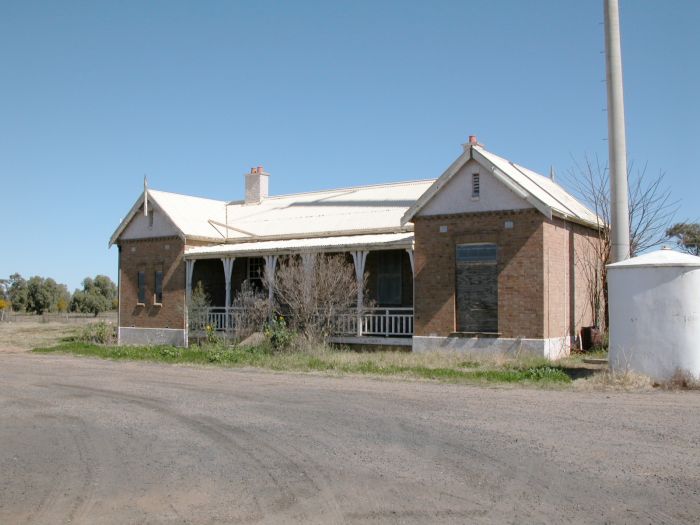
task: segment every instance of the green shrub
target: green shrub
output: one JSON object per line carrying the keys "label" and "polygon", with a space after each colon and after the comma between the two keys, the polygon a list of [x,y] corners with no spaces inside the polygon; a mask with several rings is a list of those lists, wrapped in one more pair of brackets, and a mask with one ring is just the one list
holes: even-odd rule
{"label": "green shrub", "polygon": [[294,334],[287,326],[287,324],[283,316],[279,316],[268,323],[264,330],[264,334],[274,350],[278,351],[288,349],[294,340]]}
{"label": "green shrub", "polygon": [[217,345],[221,343],[221,338],[217,334],[214,326],[207,324],[205,327],[206,342],[210,345]]}
{"label": "green shrub", "polygon": [[524,371],[524,378],[535,381],[556,381],[567,382],[571,379],[561,369],[549,366],[542,366],[538,367],[531,367]]}
{"label": "green shrub", "polygon": [[177,358],[181,356],[182,350],[178,348],[166,346],[160,348],[159,351],[160,355],[167,358]]}
{"label": "green shrub", "polygon": [[104,321],[98,321],[100,322],[91,323],[81,328],[73,339],[76,341],[91,343],[103,344],[104,345],[116,343],[116,327]]}

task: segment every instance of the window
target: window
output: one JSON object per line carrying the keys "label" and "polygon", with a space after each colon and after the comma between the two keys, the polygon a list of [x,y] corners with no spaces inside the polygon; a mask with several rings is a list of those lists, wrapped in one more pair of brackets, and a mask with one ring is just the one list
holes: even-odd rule
{"label": "window", "polygon": [[158,269],[155,273],[155,283],[154,304],[162,304],[163,300],[163,271]]}
{"label": "window", "polygon": [[154,224],[154,212],[152,209],[148,215],[148,225],[149,229],[152,229]]}
{"label": "window", "polygon": [[461,332],[482,333],[494,333],[498,331],[498,279],[497,248],[496,244],[461,244],[456,246],[456,260],[455,264],[457,315],[457,330]]}
{"label": "window", "polygon": [[402,252],[390,251],[377,253],[378,260],[377,269],[377,298],[379,305],[383,306],[396,305],[400,305],[402,301],[402,275],[401,271],[402,263]]}
{"label": "window", "polygon": [[476,263],[496,263],[497,248],[495,244],[462,244],[457,246],[457,262]]}
{"label": "window", "polygon": [[247,279],[251,285],[255,289],[262,289],[262,279],[264,271],[264,258],[247,258]]}
{"label": "window", "polygon": [[137,279],[138,287],[138,304],[145,304],[146,299],[145,278],[145,271],[139,271]]}
{"label": "window", "polygon": [[472,176],[472,198],[477,200],[480,196],[480,181],[479,174],[475,172]]}

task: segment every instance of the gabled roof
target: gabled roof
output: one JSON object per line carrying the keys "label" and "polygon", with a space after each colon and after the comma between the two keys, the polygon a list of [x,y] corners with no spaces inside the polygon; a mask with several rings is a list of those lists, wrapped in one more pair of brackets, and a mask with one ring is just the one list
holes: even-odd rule
{"label": "gabled roof", "polygon": [[[168,217],[183,238],[225,239],[224,236],[211,221],[221,222],[225,220],[225,212],[226,202],[222,201],[167,192],[157,190],[147,189],[149,204],[154,205]],[[110,246],[117,241],[135,215],[141,211],[145,196],[142,192],[129,212],[112,235],[109,242]]]}
{"label": "gabled roof", "polygon": [[486,150],[481,145],[475,144],[466,146],[465,150],[445,171],[402,217],[401,223],[405,224],[413,219],[423,208],[460,170],[472,158],[491,173],[497,179],[517,195],[524,199],[550,219],[555,216],[596,228],[600,227],[603,223],[596,215],[551,179],[496,155]]}
{"label": "gabled roof", "polygon": [[[434,181],[424,180],[354,187],[269,197],[256,204],[246,204],[242,202],[226,202],[148,189],[149,203],[154,203],[169,218],[183,238],[229,242],[242,242],[266,240],[412,231],[412,225],[402,225],[400,219],[405,212]],[[127,216],[121,223],[110,239],[110,245],[116,242],[134,216],[142,209],[143,192]]]}

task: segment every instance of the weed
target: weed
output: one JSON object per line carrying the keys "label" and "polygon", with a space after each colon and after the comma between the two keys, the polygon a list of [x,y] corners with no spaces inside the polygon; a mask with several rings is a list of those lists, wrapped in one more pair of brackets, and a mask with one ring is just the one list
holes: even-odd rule
{"label": "weed", "polygon": [[102,344],[113,344],[116,340],[116,328],[115,326],[104,321],[100,321],[88,324],[80,329],[72,338],[72,340],[82,342]]}
{"label": "weed", "polygon": [[362,353],[332,349],[324,345],[309,345],[302,349],[292,348],[285,352],[278,352],[270,342],[258,346],[230,347],[221,343],[209,344],[183,349],[166,346],[152,347],[125,347],[103,346],[78,342],[70,342],[54,347],[34,350],[38,352],[63,352],[115,359],[124,359],[187,363],[215,364],[222,366],[252,366],[282,371],[313,371],[334,373],[408,377],[453,382],[487,382],[549,384],[570,382],[570,378],[560,369],[550,364],[542,365],[538,359],[511,360],[499,365],[495,361],[470,359],[466,360],[455,354],[415,354],[388,352]]}
{"label": "weed", "polygon": [[274,349],[279,351],[288,349],[292,343],[294,338],[294,334],[287,326],[286,319],[282,316],[278,316],[271,320],[266,326],[264,330],[264,334]]}
{"label": "weed", "polygon": [[654,387],[658,387],[667,390],[696,390],[700,389],[700,380],[696,379],[691,373],[685,370],[677,369],[671,378],[665,381],[656,382],[652,383]]}

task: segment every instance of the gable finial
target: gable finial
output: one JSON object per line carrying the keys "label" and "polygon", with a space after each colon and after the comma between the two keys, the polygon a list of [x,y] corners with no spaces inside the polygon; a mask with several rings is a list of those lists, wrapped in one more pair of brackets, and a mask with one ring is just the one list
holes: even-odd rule
{"label": "gable finial", "polygon": [[550,170],[549,177],[553,182],[555,179],[555,170],[553,165],[550,165]]}
{"label": "gable finial", "polygon": [[144,187],[143,193],[144,197],[144,216],[148,216],[148,190],[147,181],[147,177],[144,173],[144,179],[143,183]]}

